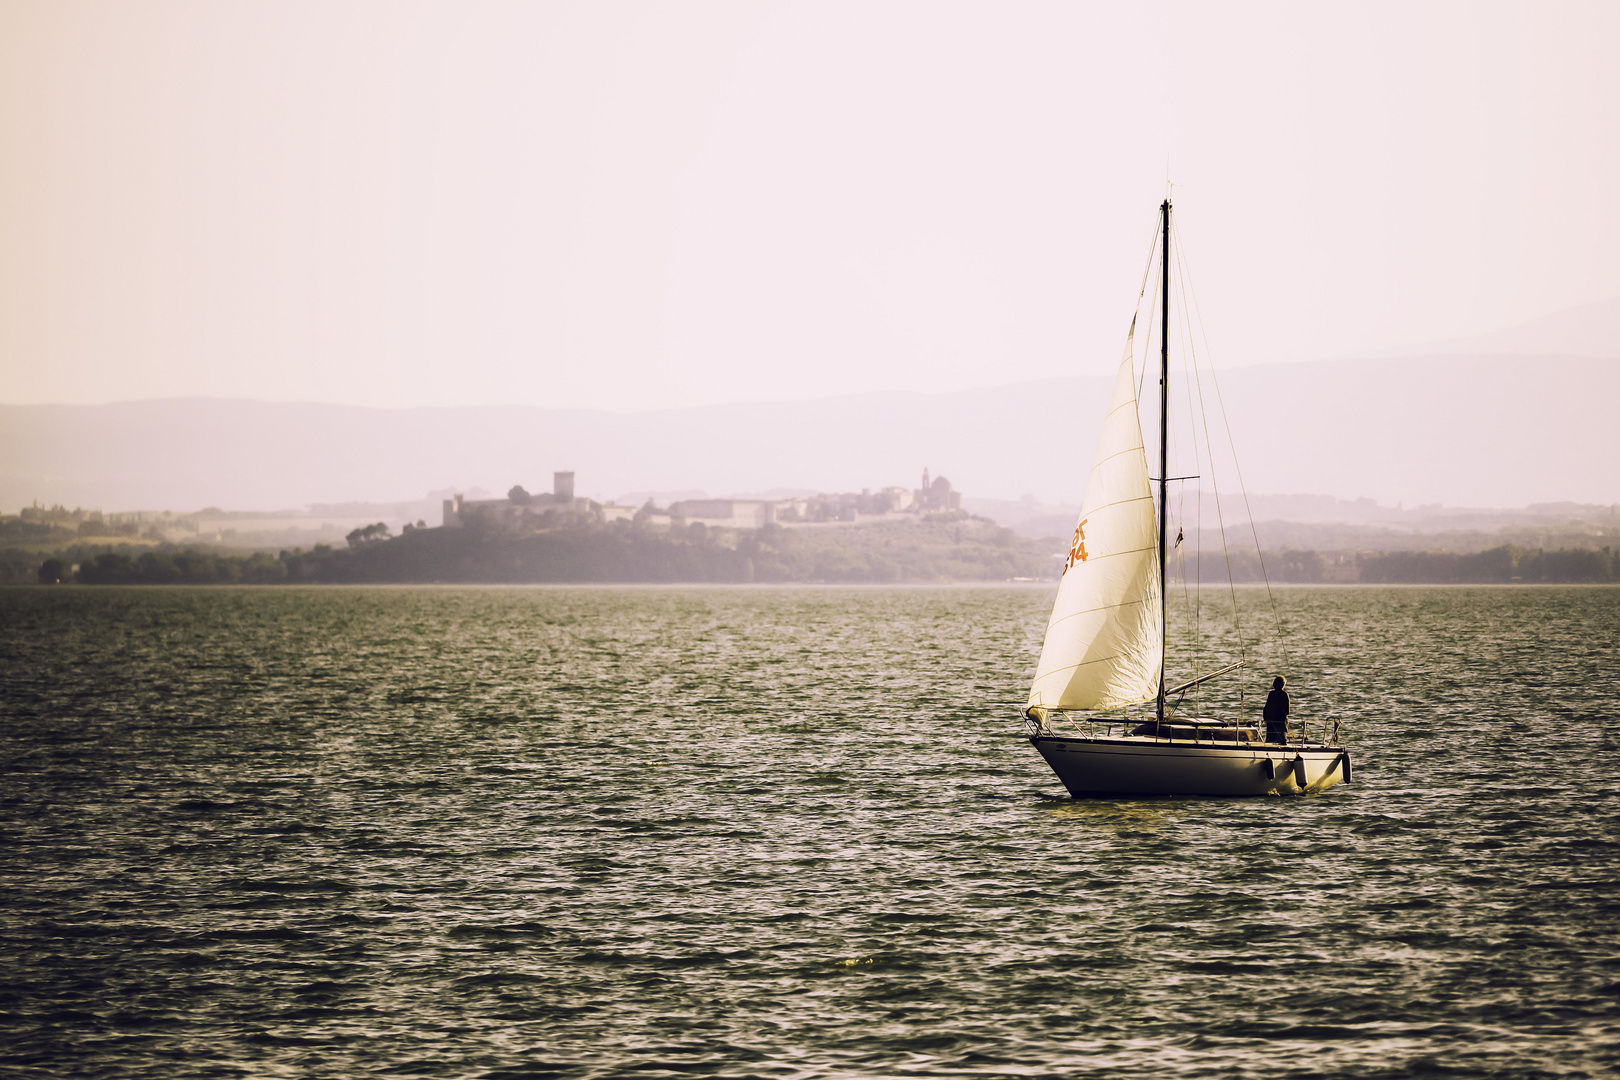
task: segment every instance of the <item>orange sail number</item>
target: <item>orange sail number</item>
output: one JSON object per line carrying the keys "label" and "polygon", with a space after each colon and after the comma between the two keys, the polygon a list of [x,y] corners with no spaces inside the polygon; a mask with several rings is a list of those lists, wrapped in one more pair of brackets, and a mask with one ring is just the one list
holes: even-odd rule
{"label": "orange sail number", "polygon": [[1085,545],[1084,527],[1089,519],[1082,519],[1077,525],[1075,533],[1064,569],[1064,573],[1077,562],[1085,562],[1088,557]]}

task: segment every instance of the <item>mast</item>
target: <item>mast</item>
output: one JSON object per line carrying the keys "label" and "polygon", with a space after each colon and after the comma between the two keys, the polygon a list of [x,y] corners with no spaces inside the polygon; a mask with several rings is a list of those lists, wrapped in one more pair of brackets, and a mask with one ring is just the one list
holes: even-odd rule
{"label": "mast", "polygon": [[1162,296],[1159,465],[1158,547],[1161,602],[1161,620],[1159,683],[1156,705],[1156,720],[1162,724],[1165,718],[1165,657],[1167,637],[1167,563],[1166,538],[1168,466],[1167,444],[1168,422],[1168,346],[1170,279],[1170,227],[1171,205],[1167,197],[1161,205],[1163,241],[1161,291]]}

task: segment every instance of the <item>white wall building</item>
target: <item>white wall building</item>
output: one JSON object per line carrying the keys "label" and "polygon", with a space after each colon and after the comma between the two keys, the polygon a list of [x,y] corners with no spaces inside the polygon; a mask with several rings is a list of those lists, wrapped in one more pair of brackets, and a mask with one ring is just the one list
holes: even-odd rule
{"label": "white wall building", "polygon": [[715,499],[711,500],[686,500],[672,504],[669,510],[672,515],[678,515],[690,522],[699,522],[711,527],[756,529],[776,520],[776,503],[768,500]]}

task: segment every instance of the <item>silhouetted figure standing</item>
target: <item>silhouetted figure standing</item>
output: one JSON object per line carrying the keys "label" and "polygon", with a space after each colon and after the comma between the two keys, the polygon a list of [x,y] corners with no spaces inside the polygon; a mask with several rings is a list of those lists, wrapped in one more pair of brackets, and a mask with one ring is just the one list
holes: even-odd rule
{"label": "silhouetted figure standing", "polygon": [[1263,708],[1263,717],[1266,727],[1266,742],[1271,743],[1286,743],[1288,730],[1287,720],[1290,710],[1290,700],[1285,688],[1285,677],[1277,676]]}

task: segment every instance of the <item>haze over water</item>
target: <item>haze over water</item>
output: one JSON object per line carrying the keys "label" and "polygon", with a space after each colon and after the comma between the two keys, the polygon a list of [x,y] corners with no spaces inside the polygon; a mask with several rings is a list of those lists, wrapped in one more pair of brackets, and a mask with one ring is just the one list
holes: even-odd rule
{"label": "haze over water", "polygon": [[[1046,588],[889,589],[37,589],[0,592],[0,1071],[11,1076],[1355,1076],[1601,1076],[1620,1067],[1620,787],[1614,776],[1620,589],[1581,588],[1283,590],[1297,710],[1320,716],[1330,695],[1349,719],[1355,782],[1314,799],[1069,801],[1014,722],[1051,601]],[[1265,594],[1250,589],[1238,598],[1260,622]]]}

